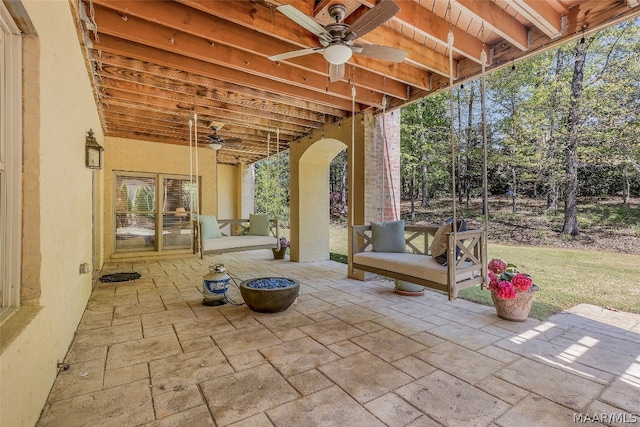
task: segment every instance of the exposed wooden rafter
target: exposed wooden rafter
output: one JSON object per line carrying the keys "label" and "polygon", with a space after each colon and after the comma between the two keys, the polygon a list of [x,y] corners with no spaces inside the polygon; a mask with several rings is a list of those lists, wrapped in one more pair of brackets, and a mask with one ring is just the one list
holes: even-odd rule
{"label": "exposed wooden rafter", "polygon": [[[189,121],[197,110],[198,144],[207,144],[210,122],[225,124],[217,133],[225,139],[240,139],[241,143],[224,145],[217,155],[218,161],[225,163],[251,163],[266,157],[268,134],[279,128],[281,149],[323,127],[362,111],[381,112],[384,97],[388,100],[387,109],[393,109],[432,93],[449,88],[449,75],[453,75],[456,84],[479,75],[482,50],[494,61],[488,66],[490,71],[577,37],[587,28],[592,31],[614,22],[640,15],[639,0],[480,0],[395,0],[401,8],[395,16],[357,39],[357,43],[387,46],[407,51],[407,58],[401,63],[386,62],[355,54],[346,65],[342,81],[329,82],[327,61],[318,53],[275,62],[267,58],[279,53],[320,46],[318,37],[278,11],[276,6],[290,4],[321,25],[330,24],[329,5],[342,3],[346,10],[345,24],[353,24],[380,0],[184,0],[168,1],[104,0],[71,0],[77,13],[77,24],[85,50],[106,135],[185,145],[189,143]],[[454,70],[449,69],[448,32],[454,35],[452,51]],[[355,111],[352,111],[352,89],[356,86]]]}
{"label": "exposed wooden rafter", "polygon": [[533,0],[507,0],[508,4],[512,7],[550,38],[554,39],[561,36],[563,31],[562,26],[562,16],[545,1]]}

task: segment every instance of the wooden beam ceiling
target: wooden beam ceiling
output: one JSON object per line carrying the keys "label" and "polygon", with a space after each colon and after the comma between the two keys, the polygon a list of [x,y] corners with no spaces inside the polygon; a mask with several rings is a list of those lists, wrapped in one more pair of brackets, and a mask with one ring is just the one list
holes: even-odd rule
{"label": "wooden beam ceiling", "polygon": [[[224,139],[241,139],[241,143],[224,144],[216,158],[223,163],[252,163],[267,156],[267,140],[278,128],[282,149],[313,131],[362,111],[380,112],[385,98],[388,108],[395,108],[447,87],[450,73],[457,84],[479,74],[482,50],[487,54],[489,71],[572,39],[582,34],[640,14],[637,0],[554,0],[546,2],[534,0],[396,0],[401,10],[391,19],[356,40],[358,44],[371,44],[396,48],[407,52],[407,57],[402,63],[392,63],[354,54],[345,67],[345,76],[341,81],[329,82],[327,61],[317,53],[274,62],[267,58],[275,54],[320,46],[319,38],[275,9],[282,4],[291,5],[323,26],[332,22],[327,9],[334,3],[344,4],[347,14],[344,23],[352,25],[379,0],[294,0],[224,0],[137,1],[133,0],[72,0],[81,42],[84,46],[106,135],[185,145],[189,143],[189,121],[197,111],[198,144],[207,144],[211,122],[223,125],[217,133]],[[356,88],[355,107],[352,111],[352,87]],[[449,33],[453,33],[453,46],[449,53]],[[449,54],[453,57],[454,68],[449,68]]]}

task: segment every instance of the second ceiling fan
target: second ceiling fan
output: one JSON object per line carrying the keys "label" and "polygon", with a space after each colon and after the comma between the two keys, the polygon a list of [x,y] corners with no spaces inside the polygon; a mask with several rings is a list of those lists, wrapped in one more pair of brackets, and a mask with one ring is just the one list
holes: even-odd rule
{"label": "second ceiling fan", "polygon": [[392,0],[383,0],[366,12],[351,25],[342,22],[346,15],[346,6],[339,4],[334,4],[329,7],[328,12],[334,22],[323,26],[291,5],[280,5],[277,10],[304,28],[318,36],[321,46],[283,53],[269,57],[271,61],[276,61],[298,57],[314,53],[322,53],[324,57],[329,63],[329,76],[331,82],[339,81],[344,77],[345,69],[345,64],[351,57],[353,53],[372,58],[393,62],[401,62],[406,58],[407,52],[392,47],[368,44],[355,44],[356,39],[363,36],[389,20],[400,10],[397,4]]}
{"label": "second ceiling fan", "polygon": [[238,138],[223,138],[216,133],[220,127],[215,125],[211,125],[210,127],[214,133],[206,136],[209,140],[208,146],[214,150],[218,150],[224,147],[229,148],[234,148],[229,145],[237,145],[243,141]]}

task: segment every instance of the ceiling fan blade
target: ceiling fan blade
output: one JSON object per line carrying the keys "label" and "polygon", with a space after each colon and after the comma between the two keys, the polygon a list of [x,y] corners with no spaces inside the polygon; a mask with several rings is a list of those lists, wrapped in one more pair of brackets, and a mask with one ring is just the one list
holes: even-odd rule
{"label": "ceiling fan blade", "polygon": [[329,43],[332,39],[331,34],[321,25],[301,11],[290,5],[286,5],[277,6],[277,10],[290,19],[317,36],[322,40],[323,39]]}
{"label": "ceiling fan blade", "polygon": [[324,48],[320,47],[316,47],[314,48],[310,48],[299,50],[287,52],[271,56],[267,59],[274,61],[278,61],[287,59],[294,58],[310,54],[317,52],[321,52]]}
{"label": "ceiling fan blade", "polygon": [[383,0],[365,13],[351,25],[345,36],[345,40],[353,40],[366,34],[384,23],[393,17],[400,9],[398,5],[392,0]]}
{"label": "ceiling fan blade", "polygon": [[357,47],[361,47],[360,51],[353,49],[355,53],[368,57],[387,61],[392,62],[403,62],[407,55],[407,52],[396,48],[385,46],[365,44]]}
{"label": "ceiling fan blade", "polygon": [[246,151],[248,147],[244,144],[234,143],[225,143],[222,148],[232,151]]}
{"label": "ceiling fan blade", "polygon": [[333,64],[330,64],[329,71],[329,77],[331,82],[334,82],[342,80],[344,76],[345,72],[345,64],[341,64],[337,65]]}
{"label": "ceiling fan blade", "polygon": [[226,144],[231,143],[231,144],[235,143],[239,143],[242,142],[242,139],[238,138],[224,138],[224,143]]}

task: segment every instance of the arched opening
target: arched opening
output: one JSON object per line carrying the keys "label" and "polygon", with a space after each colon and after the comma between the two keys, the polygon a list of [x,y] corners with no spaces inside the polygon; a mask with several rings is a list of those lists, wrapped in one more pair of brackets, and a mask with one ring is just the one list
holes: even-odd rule
{"label": "arched opening", "polygon": [[323,138],[311,144],[299,159],[298,193],[299,197],[298,210],[299,226],[298,230],[299,241],[305,243],[297,247],[297,261],[313,261],[329,259],[329,165],[334,158],[346,148],[346,143],[335,138]]}

